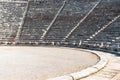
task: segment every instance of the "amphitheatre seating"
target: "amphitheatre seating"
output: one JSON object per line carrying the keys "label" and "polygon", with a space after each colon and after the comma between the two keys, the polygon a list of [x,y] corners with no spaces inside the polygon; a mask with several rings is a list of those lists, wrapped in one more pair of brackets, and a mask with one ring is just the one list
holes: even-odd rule
{"label": "amphitheatre seating", "polygon": [[85,40],[91,36],[93,34],[100,29],[105,25],[110,22],[110,21],[114,19],[114,17],[118,16],[119,14],[120,16],[120,7],[119,9],[120,5],[120,2],[116,0],[117,1],[101,1],[100,3],[87,18],[83,21],[75,31],[71,34],[67,40],[69,42],[74,42],[78,43],[77,42],[79,43],[80,40],[84,41]]}
{"label": "amphitheatre seating", "polygon": [[[100,30],[106,25],[113,20],[116,16],[120,15],[120,1],[118,0],[101,0],[101,1],[95,8],[92,6],[94,6],[100,0],[28,0],[0,0],[0,44],[6,42],[14,42],[16,37],[16,34],[21,36],[17,37],[21,43],[27,42],[34,43],[41,42],[41,38],[42,39],[43,43],[43,44],[49,42],[53,44],[72,44],[74,43],[75,45],[83,42],[83,44],[90,44],[94,45],[99,44],[108,44],[112,46],[117,45],[119,45],[120,41],[120,30],[119,32],[120,28],[118,25],[120,24],[120,19],[117,20],[112,24],[102,31],[96,36],[93,39],[87,40],[92,35],[96,32]],[[85,20],[84,18],[87,13],[92,10],[92,8],[94,8],[93,11],[85,18]],[[75,29],[73,31],[66,39],[66,36],[72,29]],[[80,24],[77,28],[74,28],[82,19],[84,19],[81,23]],[[55,20],[48,30],[47,29],[54,19],[56,19]],[[42,37],[45,32],[47,32],[43,39],[41,37]],[[61,8],[65,2],[63,9],[61,9]],[[28,9],[26,9],[27,7],[27,1],[28,3]],[[25,16],[24,18],[25,11],[26,12],[27,12]],[[19,32],[20,30],[20,34],[18,34]],[[59,13],[60,8],[61,10]],[[64,41],[65,38],[65,43]]]}
{"label": "amphitheatre seating", "polygon": [[14,41],[18,28],[20,25],[23,15],[24,11],[25,11],[26,3],[19,3],[5,2],[0,2],[0,43],[3,42],[8,42],[6,41],[13,42]]}
{"label": "amphitheatre seating", "polygon": [[111,47],[118,48],[116,47],[120,48],[120,18],[117,19],[117,20],[105,29],[102,31],[92,39],[88,41],[85,41],[84,45],[85,44],[97,45],[100,44],[100,47],[102,43],[102,47]]}
{"label": "amphitheatre seating", "polygon": [[56,20],[48,32],[45,38],[45,41],[56,42],[58,42],[62,40],[71,30],[72,28],[73,30],[73,27],[77,25],[77,24],[90,10],[96,3],[97,0],[91,0],[93,1],[85,0],[69,0],[69,3],[68,1],[64,8],[58,16]]}
{"label": "amphitheatre seating", "polygon": [[42,35],[46,30],[47,28],[50,24],[54,17],[55,16],[62,5],[63,4],[63,0],[42,0],[38,1],[31,1],[30,0],[29,7],[26,18],[25,19],[24,24],[22,28],[20,39],[20,41],[29,41],[36,42],[37,40],[37,43],[40,39]]}

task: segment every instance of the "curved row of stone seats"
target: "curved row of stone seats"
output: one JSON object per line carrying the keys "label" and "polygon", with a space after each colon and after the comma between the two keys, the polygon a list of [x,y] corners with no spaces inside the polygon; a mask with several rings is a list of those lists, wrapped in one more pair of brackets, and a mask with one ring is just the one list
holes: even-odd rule
{"label": "curved row of stone seats", "polygon": [[0,42],[7,42],[5,41],[13,42],[15,39],[18,28],[20,26],[24,11],[25,11],[26,3],[18,3],[4,2],[0,2]]}
{"label": "curved row of stone seats", "polygon": [[120,7],[119,9],[120,5],[120,2],[118,1],[101,1],[100,3],[87,18],[83,21],[75,31],[71,34],[67,40],[67,41],[72,42],[78,42],[78,44],[80,40],[84,41],[85,40],[95,33],[97,31],[107,24],[111,21],[117,16],[120,15]]}
{"label": "curved row of stone seats", "polygon": [[84,44],[87,44],[92,46],[96,46],[104,48],[111,48],[109,49],[115,48],[119,50],[120,52],[120,18],[117,19],[117,20],[105,29],[98,34],[97,36],[90,40],[85,42]]}
{"label": "curved row of stone seats", "polygon": [[27,14],[27,16],[25,18],[24,24],[22,28],[20,39],[20,41],[39,41],[42,35],[46,30],[47,28],[50,24],[53,19],[62,5],[64,0],[41,0],[39,1],[30,1],[29,4],[29,8]]}
{"label": "curved row of stone seats", "polygon": [[69,0],[66,4],[64,8],[58,16],[56,20],[50,29],[45,37],[45,41],[56,42],[56,41],[58,42],[60,41],[73,29],[79,22],[92,8],[96,3],[98,0],[91,0],[93,1],[86,0],[86,2],[83,0]]}
{"label": "curved row of stone seats", "polygon": [[95,37],[92,39],[90,40],[94,41],[98,42],[96,41],[105,42],[111,42],[120,41],[120,25],[119,27],[120,23],[120,18],[117,19],[117,20],[105,29],[101,32]]}

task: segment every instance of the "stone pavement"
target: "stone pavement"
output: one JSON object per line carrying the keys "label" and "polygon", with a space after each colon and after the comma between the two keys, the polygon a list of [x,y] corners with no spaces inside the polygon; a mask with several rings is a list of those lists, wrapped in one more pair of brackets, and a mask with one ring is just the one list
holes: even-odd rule
{"label": "stone pavement", "polygon": [[107,57],[109,61],[105,68],[94,74],[89,76],[90,77],[87,77],[79,80],[120,80],[120,54],[116,55],[117,54],[104,53],[103,55]]}

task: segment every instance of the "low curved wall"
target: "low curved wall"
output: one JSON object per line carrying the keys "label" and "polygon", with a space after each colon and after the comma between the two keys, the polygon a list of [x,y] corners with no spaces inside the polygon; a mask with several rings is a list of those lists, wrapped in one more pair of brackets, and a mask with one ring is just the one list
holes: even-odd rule
{"label": "low curved wall", "polygon": [[108,62],[108,60],[104,55],[103,57],[102,52],[89,50],[81,49],[81,50],[90,52],[97,55],[98,57],[99,55],[100,60],[97,64],[90,67],[79,72],[77,72],[66,75],[54,78],[48,79],[46,80],[77,80],[88,76],[97,72],[106,66]]}

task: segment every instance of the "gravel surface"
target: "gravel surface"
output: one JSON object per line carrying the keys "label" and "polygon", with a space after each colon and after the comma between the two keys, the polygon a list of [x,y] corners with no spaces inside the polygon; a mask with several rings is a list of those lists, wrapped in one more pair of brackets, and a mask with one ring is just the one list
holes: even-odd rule
{"label": "gravel surface", "polygon": [[4,46],[6,47],[0,47],[0,80],[45,80],[49,78],[60,76],[71,73],[78,71],[79,71],[93,65],[97,63],[98,59],[99,60],[97,56],[88,52],[86,52],[79,50],[69,48],[65,48],[47,47],[8,47]]}

